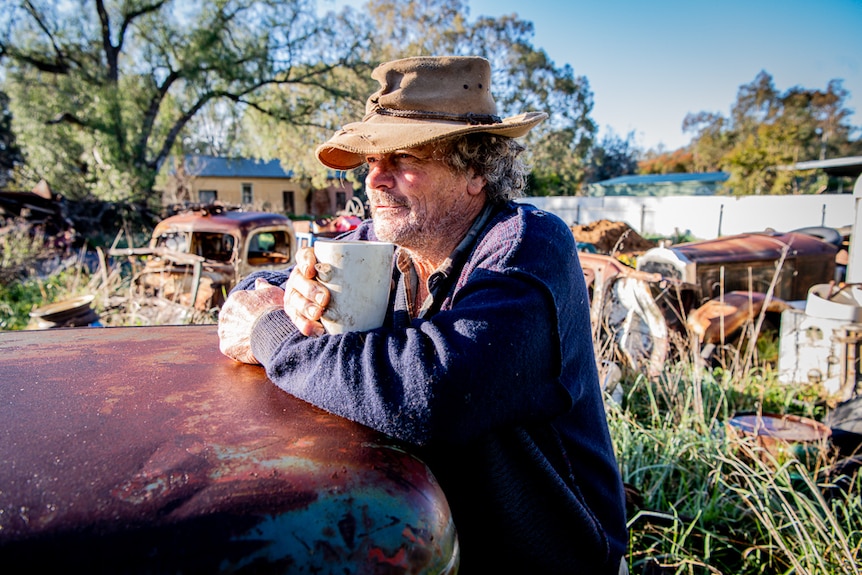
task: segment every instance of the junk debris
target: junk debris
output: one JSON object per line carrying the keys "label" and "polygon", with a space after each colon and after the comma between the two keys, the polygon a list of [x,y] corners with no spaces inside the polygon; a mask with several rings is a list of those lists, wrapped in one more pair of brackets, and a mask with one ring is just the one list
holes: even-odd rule
{"label": "junk debris", "polygon": [[85,326],[100,327],[99,316],[91,307],[94,297],[91,293],[44,305],[37,308],[29,313],[31,319],[28,329],[48,329],[68,327],[80,327]]}
{"label": "junk debris", "polygon": [[783,383],[805,382],[821,386],[832,396],[841,401],[847,401],[859,394],[862,380],[859,364],[862,353],[862,285],[830,282],[814,285],[809,291],[804,309],[790,308],[782,312],[778,369],[779,381]]}
{"label": "junk debris", "polygon": [[678,280],[693,292],[693,304],[698,307],[710,299],[719,298],[722,293],[738,290],[763,293],[770,292],[773,297],[787,301],[804,300],[811,286],[834,279],[838,247],[814,236],[798,232],[761,232],[740,234],[713,239],[651,249],[638,258],[637,269],[648,272],[656,272],[666,277]]}
{"label": "junk debris", "polygon": [[0,220],[15,220],[24,221],[34,226],[40,226],[45,235],[51,237],[63,237],[72,230],[73,225],[66,213],[66,207],[64,199],[61,195],[53,192],[47,183],[43,180],[29,192],[0,191]]}
{"label": "junk debris", "polygon": [[653,378],[661,372],[669,350],[669,325],[653,293],[653,287],[663,285],[663,279],[660,274],[640,272],[610,256],[583,252],[579,257],[590,296],[590,311],[593,339],[599,350],[612,346],[614,359],[635,369],[643,371]]}
{"label": "junk debris", "polygon": [[[708,359],[716,348],[735,341],[744,334],[756,338],[767,316],[771,327],[778,327],[782,318],[807,297],[812,286],[835,280],[841,269],[835,262],[841,246],[817,236],[799,232],[780,233],[770,231],[730,236],[709,240],[649,248],[637,257],[635,268],[610,255],[586,253],[579,254],[590,296],[593,336],[599,350],[611,346],[614,361],[652,377],[658,375],[672,354],[696,348],[700,357]],[[616,239],[591,238],[605,250],[613,243],[612,251],[624,245],[625,225],[611,226],[604,224],[603,229],[617,229]],[[629,249],[644,246],[635,236]],[[847,351],[846,357],[860,357],[857,352]],[[591,239],[580,234],[578,241]],[[743,326],[753,326],[747,332]]]}
{"label": "junk debris", "polygon": [[[286,216],[272,213],[230,210],[216,204],[194,206],[187,210],[164,219],[155,226],[149,245],[145,248],[111,249],[109,255],[116,258],[127,257],[134,267],[134,285],[144,294],[151,297],[159,297],[203,311],[219,307],[236,283],[254,271],[272,269],[283,269],[293,264],[297,245],[292,222]],[[141,258],[145,261],[142,268],[133,261]]]}

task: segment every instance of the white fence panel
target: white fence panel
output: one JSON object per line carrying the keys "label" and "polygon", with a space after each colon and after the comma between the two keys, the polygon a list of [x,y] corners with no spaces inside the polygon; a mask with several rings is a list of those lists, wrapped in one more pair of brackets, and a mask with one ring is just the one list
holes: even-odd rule
{"label": "white fence panel", "polygon": [[566,197],[561,196],[524,198],[523,200],[559,216],[569,224],[585,224],[600,220],[623,221],[642,235],[656,235],[669,236],[680,233],[687,233],[699,239],[710,239],[720,236],[773,229],[782,232],[800,228],[824,226],[838,228],[854,224],[855,201],[853,194],[824,194],[791,196],[678,196],[648,197],[634,196]]}

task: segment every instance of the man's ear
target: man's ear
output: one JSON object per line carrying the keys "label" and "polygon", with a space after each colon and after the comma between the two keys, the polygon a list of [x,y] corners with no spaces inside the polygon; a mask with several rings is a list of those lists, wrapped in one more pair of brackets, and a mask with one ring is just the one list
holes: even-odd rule
{"label": "man's ear", "polygon": [[487,180],[481,176],[476,176],[471,169],[465,176],[465,178],[467,185],[467,191],[469,195],[474,196],[483,193]]}

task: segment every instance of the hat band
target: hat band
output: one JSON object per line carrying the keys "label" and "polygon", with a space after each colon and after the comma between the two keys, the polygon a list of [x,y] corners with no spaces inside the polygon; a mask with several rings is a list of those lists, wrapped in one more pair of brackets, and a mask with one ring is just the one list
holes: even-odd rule
{"label": "hat band", "polygon": [[473,113],[461,114],[452,114],[443,112],[408,110],[399,110],[387,108],[378,105],[370,113],[366,115],[365,120],[375,114],[386,116],[411,119],[446,121],[463,122],[469,125],[486,125],[502,123],[502,119],[498,115]]}

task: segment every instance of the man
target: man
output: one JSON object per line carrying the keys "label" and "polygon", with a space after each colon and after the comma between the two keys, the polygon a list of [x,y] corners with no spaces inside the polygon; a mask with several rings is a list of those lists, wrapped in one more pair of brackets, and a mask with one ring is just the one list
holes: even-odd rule
{"label": "man", "polygon": [[368,163],[366,186],[373,218],[348,234],[348,238],[390,241],[397,245],[393,295],[384,327],[368,332],[327,335],[319,321],[329,300],[329,292],[315,281],[313,252],[301,251],[289,276],[272,272],[248,278],[235,289],[220,312],[220,350],[237,360],[264,365],[271,380],[284,390],[315,405],[403,440],[428,464],[446,493],[459,535],[462,573],[617,574],[626,545],[624,501],[619,473],[608,432],[592,348],[587,293],[572,233],[558,217],[512,201],[524,187],[527,171],[518,157],[524,147],[516,140],[547,117],[541,112],[500,119],[490,91],[490,66],[485,59],[470,57],[419,57],[384,63],[371,74],[381,86],[368,100],[365,119],[346,125],[316,151],[321,163],[344,171]]}

